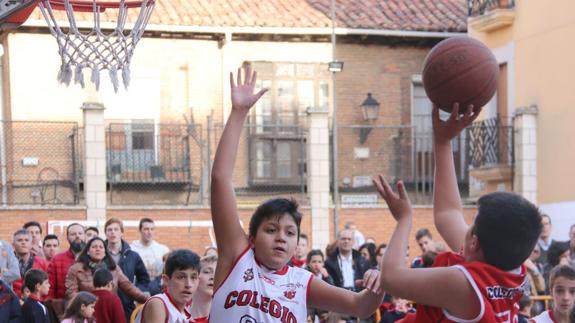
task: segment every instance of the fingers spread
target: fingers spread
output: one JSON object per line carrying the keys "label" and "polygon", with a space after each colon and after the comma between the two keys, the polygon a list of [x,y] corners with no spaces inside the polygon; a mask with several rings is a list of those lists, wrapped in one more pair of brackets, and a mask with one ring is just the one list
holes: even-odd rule
{"label": "fingers spread", "polygon": [[233,77],[233,73],[231,72],[229,73],[230,81],[230,87],[233,89],[235,86]]}
{"label": "fingers spread", "polygon": [[241,80],[241,68],[238,68],[237,75],[237,84],[236,82],[237,86],[238,86],[242,85]]}

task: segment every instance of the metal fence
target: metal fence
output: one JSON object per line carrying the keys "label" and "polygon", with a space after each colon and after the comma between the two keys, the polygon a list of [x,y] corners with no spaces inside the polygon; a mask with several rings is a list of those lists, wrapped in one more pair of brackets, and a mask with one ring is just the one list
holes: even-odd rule
{"label": "metal fence", "polygon": [[73,122],[44,122],[22,121],[11,121],[9,122],[0,122],[0,161],[1,167],[0,180],[1,201],[2,205],[34,204],[41,205],[72,205],[80,203],[80,184],[78,174],[79,163],[78,144],[78,124]]}
{"label": "metal fence", "polygon": [[[355,125],[340,125],[338,145],[339,154],[338,185],[341,197],[341,204],[345,206],[383,204],[371,182],[371,177],[376,174],[382,173],[391,181],[403,180],[405,184],[413,204],[431,204],[432,200],[434,173],[434,160],[432,132],[422,132],[411,126],[377,126]],[[468,193],[468,147],[465,133],[452,141],[456,172],[462,197],[466,197]]]}
{"label": "metal fence", "polygon": [[503,126],[499,117],[476,122],[467,129],[470,143],[470,168],[481,168],[497,166],[513,166],[513,127],[509,126]]}
{"label": "metal fence", "polygon": [[472,17],[475,16],[483,15],[487,12],[491,10],[498,9],[509,9],[515,7],[515,0],[468,0],[468,15]]}

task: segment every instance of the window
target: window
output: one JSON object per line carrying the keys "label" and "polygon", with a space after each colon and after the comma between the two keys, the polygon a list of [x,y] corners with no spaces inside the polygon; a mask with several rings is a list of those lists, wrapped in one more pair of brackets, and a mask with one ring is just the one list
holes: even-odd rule
{"label": "window", "polygon": [[258,72],[257,88],[268,88],[269,90],[256,105],[250,118],[250,158],[254,161],[251,165],[250,178],[251,185],[300,185],[305,175],[305,139],[303,135],[305,115],[308,107],[320,107],[327,108],[329,104],[329,74],[327,64],[313,63],[287,63],[255,62],[251,63]]}

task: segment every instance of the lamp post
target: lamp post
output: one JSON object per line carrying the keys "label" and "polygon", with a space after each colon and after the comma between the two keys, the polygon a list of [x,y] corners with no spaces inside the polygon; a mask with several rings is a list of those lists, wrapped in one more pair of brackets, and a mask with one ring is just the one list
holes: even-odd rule
{"label": "lamp post", "polygon": [[333,173],[332,181],[333,185],[334,218],[334,238],[337,237],[339,222],[339,203],[338,170],[338,131],[336,89],[336,73],[341,71],[343,68],[343,62],[338,62],[336,59],[336,46],[335,23],[336,15],[335,4],[335,0],[331,0],[331,15],[332,31],[331,35],[332,55],[332,61],[329,65],[329,70],[332,74],[332,102],[333,106],[332,115],[332,151]]}
{"label": "lamp post", "polygon": [[373,128],[371,125],[378,117],[379,114],[380,104],[377,100],[373,98],[371,93],[367,93],[367,98],[361,103],[360,107],[362,111],[364,121],[368,123],[368,125],[364,127],[360,128],[360,144],[364,144],[369,134]]}

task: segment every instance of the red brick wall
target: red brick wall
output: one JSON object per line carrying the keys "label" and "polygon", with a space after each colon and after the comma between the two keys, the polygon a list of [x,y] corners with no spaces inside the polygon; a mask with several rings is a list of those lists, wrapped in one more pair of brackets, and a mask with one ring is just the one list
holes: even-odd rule
{"label": "red brick wall", "polygon": [[[28,221],[35,220],[46,226],[49,220],[80,220],[85,219],[86,213],[83,209],[47,209],[41,210],[5,209],[0,211],[2,222],[0,229],[0,239],[11,241],[11,234]],[[353,221],[361,232],[367,237],[374,237],[378,243],[387,242],[393,231],[395,223],[387,209],[383,208],[364,209],[356,208],[345,208],[340,210],[340,228],[348,221]],[[117,217],[123,220],[138,220],[142,217],[150,217],[156,220],[176,220],[180,221],[197,220],[210,220],[209,209],[109,209],[107,217]],[[170,227],[163,227],[156,230],[156,239],[172,248],[189,248],[200,253],[210,244],[208,228]],[[435,239],[440,238],[433,224],[431,208],[415,208],[414,213],[414,236],[416,228],[427,227],[432,231]],[[311,218],[309,214],[309,209],[303,209],[304,217],[302,224],[302,232],[309,234],[313,237],[311,230]],[[125,229],[125,239],[130,242],[138,238],[137,227],[130,227]],[[241,209],[240,216],[246,230],[253,209]],[[410,238],[411,257],[419,254],[418,248],[414,240]],[[476,211],[476,208],[465,208],[466,219],[470,222]],[[59,230],[54,233],[61,237],[63,248],[67,248],[65,237]]]}

